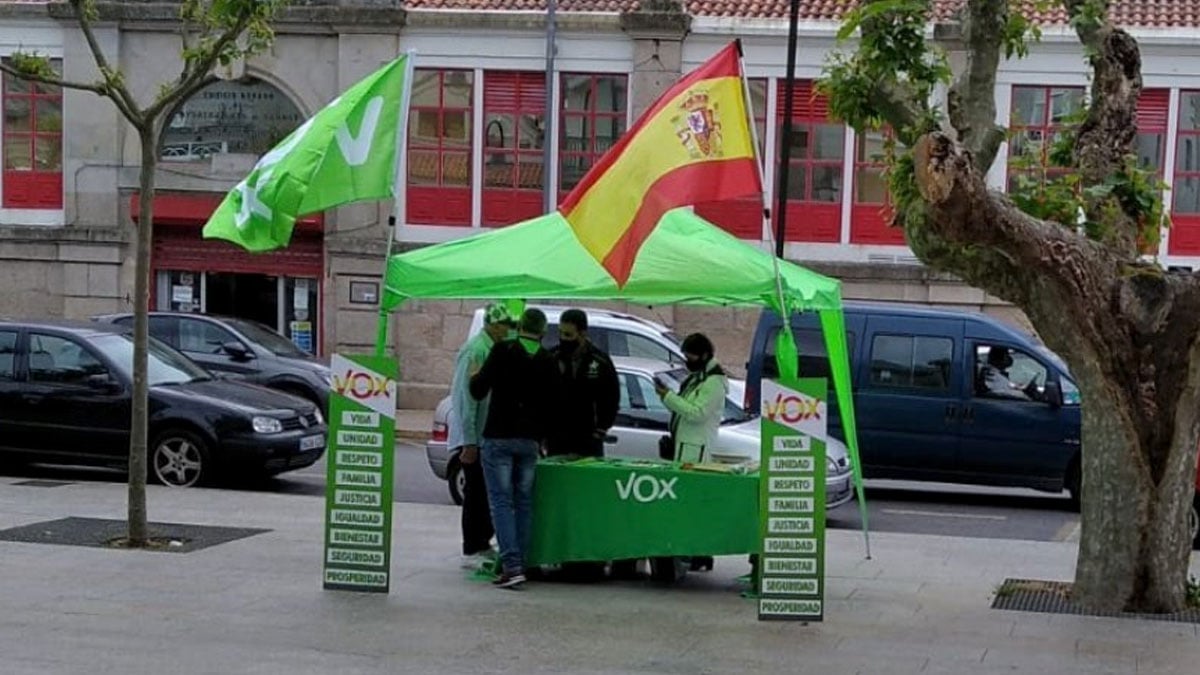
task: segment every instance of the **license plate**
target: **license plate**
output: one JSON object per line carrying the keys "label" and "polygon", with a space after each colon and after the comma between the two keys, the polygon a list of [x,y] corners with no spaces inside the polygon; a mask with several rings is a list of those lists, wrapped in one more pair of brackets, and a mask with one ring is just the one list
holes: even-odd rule
{"label": "license plate", "polygon": [[303,452],[318,449],[323,447],[325,443],[325,440],[323,436],[318,435],[301,438],[299,448],[301,452]]}

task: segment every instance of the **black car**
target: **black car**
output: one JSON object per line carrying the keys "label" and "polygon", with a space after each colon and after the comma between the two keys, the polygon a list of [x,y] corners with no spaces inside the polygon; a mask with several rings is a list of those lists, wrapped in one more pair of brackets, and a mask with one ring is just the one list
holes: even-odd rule
{"label": "black car", "polygon": [[[278,333],[261,324],[248,320],[180,312],[151,312],[149,330],[151,335],[177,350],[210,372],[230,375],[305,398],[315,403],[323,410],[327,410],[330,384],[330,369]],[[133,314],[117,314],[93,317],[95,321],[133,327]]]}
{"label": "black car", "polygon": [[[126,467],[130,434],[133,340],[126,329],[94,323],[0,322],[0,459]],[[245,382],[216,379],[180,353],[151,338],[148,357],[149,413],[149,477],[170,486],[187,487],[238,473],[273,474],[308,466],[318,461],[325,451],[327,430],[321,411],[310,401]]]}

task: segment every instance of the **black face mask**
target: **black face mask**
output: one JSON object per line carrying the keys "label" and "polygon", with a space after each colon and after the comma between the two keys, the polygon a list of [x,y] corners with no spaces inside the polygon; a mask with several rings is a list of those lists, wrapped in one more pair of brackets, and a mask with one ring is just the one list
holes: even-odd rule
{"label": "black face mask", "polygon": [[698,372],[704,369],[705,363],[704,361],[687,359],[686,366],[689,371],[694,372]]}
{"label": "black face mask", "polygon": [[560,339],[559,346],[561,351],[565,353],[573,353],[578,348],[580,344],[578,340],[568,340]]}

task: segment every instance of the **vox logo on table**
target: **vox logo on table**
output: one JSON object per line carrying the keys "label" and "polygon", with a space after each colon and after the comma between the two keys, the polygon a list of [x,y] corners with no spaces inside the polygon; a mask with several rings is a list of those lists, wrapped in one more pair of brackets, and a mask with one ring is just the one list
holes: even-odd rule
{"label": "vox logo on table", "polygon": [[619,498],[623,501],[627,501],[631,498],[640,503],[647,503],[665,499],[677,500],[674,490],[677,477],[666,479],[647,474],[639,474],[631,471],[627,478],[614,481],[616,485]]}

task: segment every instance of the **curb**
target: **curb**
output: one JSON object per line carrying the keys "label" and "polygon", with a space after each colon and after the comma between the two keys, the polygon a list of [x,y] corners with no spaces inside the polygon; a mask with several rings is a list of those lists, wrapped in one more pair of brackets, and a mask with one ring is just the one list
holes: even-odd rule
{"label": "curb", "polygon": [[431,433],[424,431],[416,430],[396,429],[394,434],[397,439],[415,440],[423,442],[427,442],[431,437]]}

